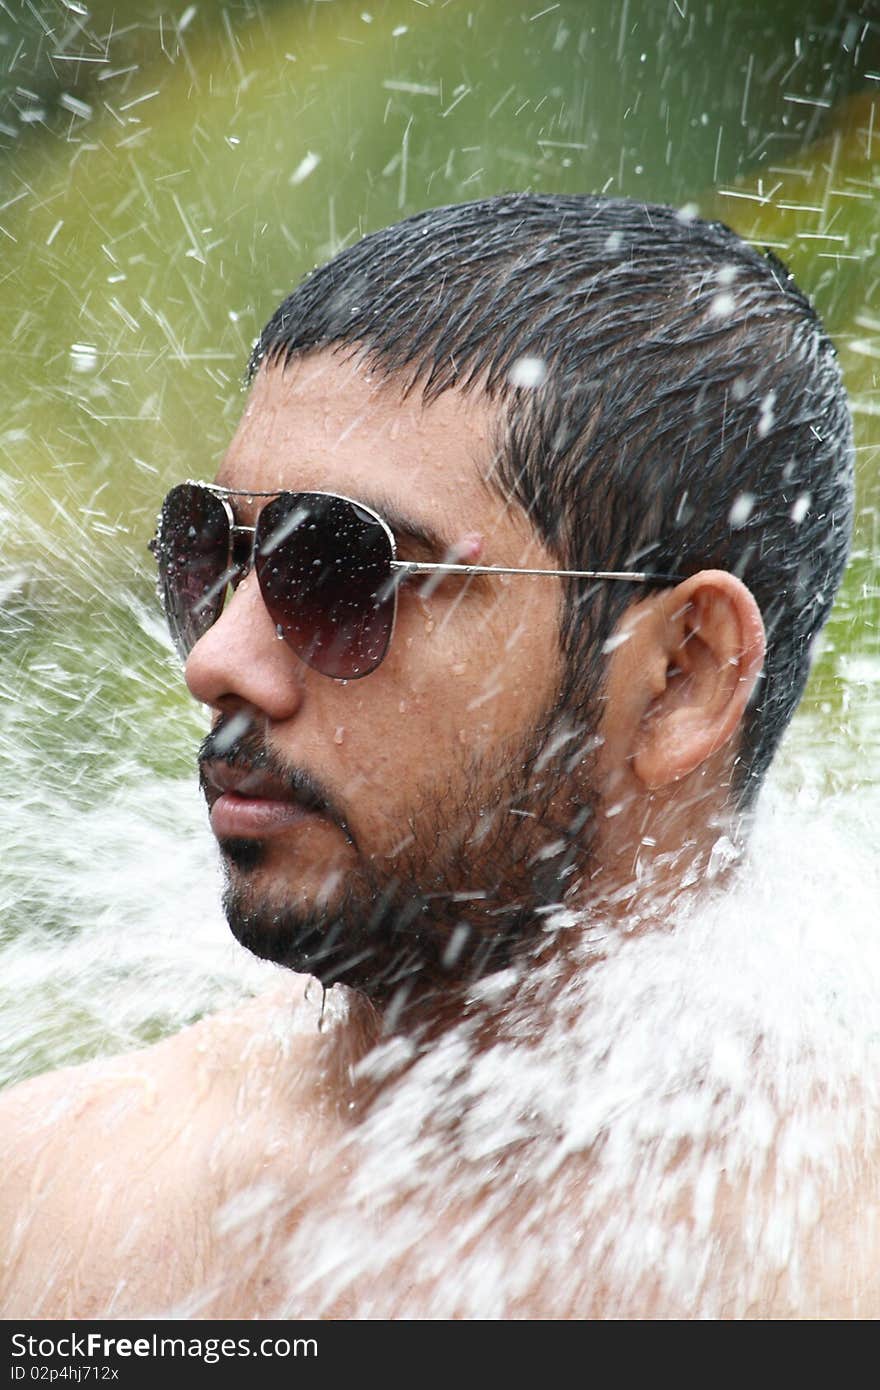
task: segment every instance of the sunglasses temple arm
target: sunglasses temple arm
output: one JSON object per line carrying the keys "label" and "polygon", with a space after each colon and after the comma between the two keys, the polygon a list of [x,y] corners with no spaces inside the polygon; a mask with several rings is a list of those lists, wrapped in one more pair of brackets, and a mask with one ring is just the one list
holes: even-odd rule
{"label": "sunglasses temple arm", "polygon": [[464,575],[547,575],[557,577],[615,581],[619,580],[637,583],[658,582],[680,583],[685,576],[644,572],[581,571],[453,564],[392,561],[393,569],[403,572],[401,577],[418,574],[445,573]]}

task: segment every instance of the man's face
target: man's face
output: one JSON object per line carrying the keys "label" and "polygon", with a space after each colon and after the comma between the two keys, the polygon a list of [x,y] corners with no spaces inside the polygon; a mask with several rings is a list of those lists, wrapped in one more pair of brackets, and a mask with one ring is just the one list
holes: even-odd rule
{"label": "man's face", "polygon": [[[307,668],[278,636],[251,571],[190,655],[186,674],[190,691],[214,710],[214,737],[208,741],[201,774],[228,877],[226,904],[232,928],[251,950],[333,981],[341,978],[381,997],[415,971],[439,978],[472,974],[505,956],[490,948],[540,922],[540,908],[559,899],[572,868],[572,832],[583,842],[587,814],[562,766],[591,731],[560,729],[560,581],[553,577],[411,578],[399,592],[396,629],[384,662],[362,680],[336,681]],[[554,562],[519,507],[507,503],[491,480],[491,418],[482,400],[448,391],[429,407],[370,376],[368,369],[321,352],[282,368],[262,368],[216,481],[241,492],[332,491],[371,506],[392,525],[400,558],[553,569]],[[251,526],[264,498],[232,497],[237,522]]]}

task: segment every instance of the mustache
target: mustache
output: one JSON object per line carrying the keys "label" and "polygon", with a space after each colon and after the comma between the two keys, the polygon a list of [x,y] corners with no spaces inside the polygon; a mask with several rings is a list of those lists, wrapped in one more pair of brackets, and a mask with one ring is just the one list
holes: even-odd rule
{"label": "mustache", "polygon": [[286,764],[255,729],[249,729],[230,737],[230,726],[237,716],[222,717],[200,744],[197,755],[200,785],[203,793],[207,795],[208,785],[207,767],[214,762],[247,772],[261,773],[271,777],[283,786],[288,799],[330,820],[338,826],[352,845],[357,847],[355,838],[345,817],[329,791],[311,772]]}

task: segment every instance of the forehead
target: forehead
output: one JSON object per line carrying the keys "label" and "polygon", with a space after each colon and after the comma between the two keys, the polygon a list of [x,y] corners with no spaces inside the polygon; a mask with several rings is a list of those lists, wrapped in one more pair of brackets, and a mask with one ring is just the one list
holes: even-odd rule
{"label": "forehead", "polygon": [[243,491],[331,491],[406,515],[452,543],[466,530],[527,545],[536,538],[520,505],[505,498],[494,480],[493,459],[496,417],[482,397],[448,391],[426,407],[418,390],[403,398],[399,389],[359,360],[346,360],[326,351],[299,358],[286,367],[263,366],[256,377],[242,419],[217,475],[218,484]]}

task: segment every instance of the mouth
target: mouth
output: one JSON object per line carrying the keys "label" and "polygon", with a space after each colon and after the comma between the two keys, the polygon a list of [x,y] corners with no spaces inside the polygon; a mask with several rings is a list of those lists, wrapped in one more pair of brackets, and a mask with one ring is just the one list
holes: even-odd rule
{"label": "mouth", "polygon": [[201,784],[208,805],[212,829],[218,840],[266,838],[282,834],[298,826],[322,820],[336,824],[351,842],[352,837],[346,825],[303,775],[282,778],[258,767],[215,760],[207,760],[201,763]]}

